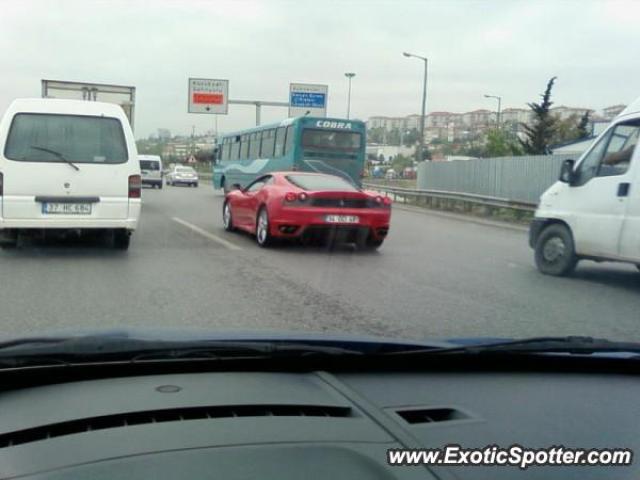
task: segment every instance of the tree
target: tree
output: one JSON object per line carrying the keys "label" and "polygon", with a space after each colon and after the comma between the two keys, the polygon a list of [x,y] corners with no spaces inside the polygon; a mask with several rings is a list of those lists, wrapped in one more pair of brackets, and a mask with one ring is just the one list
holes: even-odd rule
{"label": "tree", "polygon": [[572,142],[579,138],[578,127],[579,121],[577,115],[572,115],[564,120],[556,119],[555,130],[553,135],[551,145],[557,145]]}
{"label": "tree", "polygon": [[554,84],[557,77],[554,76],[549,80],[544,94],[542,96],[542,103],[537,103],[533,102],[528,104],[529,108],[533,111],[534,117],[532,125],[521,124],[525,134],[526,138],[520,142],[525,152],[529,154],[547,154],[555,132],[556,124],[556,118],[550,113],[551,101],[551,92]]}
{"label": "tree", "polygon": [[522,155],[523,150],[515,136],[504,130],[498,129],[491,129],[487,135],[487,144],[482,156],[494,157],[518,155]]}
{"label": "tree", "polygon": [[590,117],[590,111],[586,110],[579,122],[577,128],[578,139],[582,139],[587,138],[591,136],[591,131],[589,131]]}

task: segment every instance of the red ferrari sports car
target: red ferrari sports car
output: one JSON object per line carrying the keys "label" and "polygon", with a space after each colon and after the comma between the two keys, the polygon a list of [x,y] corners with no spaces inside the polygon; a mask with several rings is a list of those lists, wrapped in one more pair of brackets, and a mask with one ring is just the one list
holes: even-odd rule
{"label": "red ferrari sports car", "polygon": [[258,178],[243,189],[237,188],[226,194],[223,209],[224,228],[228,231],[240,229],[255,235],[260,247],[268,246],[275,238],[296,238],[304,240],[320,237],[331,242],[336,241],[355,242],[360,248],[373,249],[380,247],[389,231],[391,208],[391,199],[360,189],[339,176],[292,171],[294,172],[272,172]]}

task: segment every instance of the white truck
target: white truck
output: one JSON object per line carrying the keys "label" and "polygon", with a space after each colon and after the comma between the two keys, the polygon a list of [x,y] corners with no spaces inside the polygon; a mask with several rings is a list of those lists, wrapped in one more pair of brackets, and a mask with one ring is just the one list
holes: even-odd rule
{"label": "white truck", "polygon": [[566,160],[562,166],[559,180],[543,194],[530,229],[530,245],[535,251],[535,262],[541,272],[551,275],[566,275],[572,271],[579,260],[614,261],[636,264],[640,269],[640,150],[637,146],[640,138],[640,98],[619,114],[578,160]]}
{"label": "white truck", "polygon": [[123,109],[133,131],[134,127],[135,99],[136,87],[118,85],[52,80],[44,79],[41,81],[42,87],[42,98],[54,98],[80,100],[95,101],[117,104]]}

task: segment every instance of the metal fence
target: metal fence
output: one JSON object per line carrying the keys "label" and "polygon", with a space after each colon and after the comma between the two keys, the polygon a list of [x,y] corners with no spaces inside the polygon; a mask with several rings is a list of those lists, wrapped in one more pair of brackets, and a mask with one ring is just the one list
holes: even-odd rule
{"label": "metal fence", "polygon": [[423,162],[418,166],[417,181],[417,188],[421,190],[436,190],[452,192],[460,192],[507,199],[515,201],[537,203],[541,194],[557,180],[563,160],[577,157],[567,153],[565,155],[550,155],[507,157],[490,158],[474,160],[462,160],[447,162]]}

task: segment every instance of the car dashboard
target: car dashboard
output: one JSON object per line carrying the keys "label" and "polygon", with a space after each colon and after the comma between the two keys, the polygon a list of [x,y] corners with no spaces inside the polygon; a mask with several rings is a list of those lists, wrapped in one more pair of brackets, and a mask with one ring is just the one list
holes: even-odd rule
{"label": "car dashboard", "polygon": [[388,449],[441,448],[450,443],[470,447],[523,445],[536,448],[560,445],[577,448],[640,447],[638,428],[640,387],[632,376],[621,374],[530,372],[462,372],[368,371],[338,372],[319,371],[301,372],[224,372],[180,373],[75,381],[3,391],[0,395],[0,477],[39,479],[174,479],[178,478],[271,479],[399,479],[432,478],[490,479],[537,478],[543,479],[638,478],[637,467],[533,467],[523,471],[516,467],[462,466],[392,466],[387,463]]}

